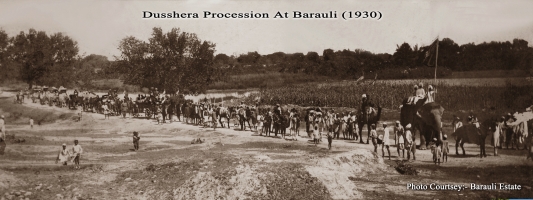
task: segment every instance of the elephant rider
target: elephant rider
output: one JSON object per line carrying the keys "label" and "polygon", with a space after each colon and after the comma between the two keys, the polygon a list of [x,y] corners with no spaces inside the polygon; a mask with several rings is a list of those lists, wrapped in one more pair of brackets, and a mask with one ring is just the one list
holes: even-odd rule
{"label": "elephant rider", "polygon": [[436,93],[436,89],[431,85],[428,86],[427,98],[426,103],[435,102]]}
{"label": "elephant rider", "polygon": [[423,99],[425,97],[426,93],[423,87],[423,83],[421,81],[418,85],[418,87],[415,92],[415,96],[412,103],[415,104],[416,104],[418,100]]}

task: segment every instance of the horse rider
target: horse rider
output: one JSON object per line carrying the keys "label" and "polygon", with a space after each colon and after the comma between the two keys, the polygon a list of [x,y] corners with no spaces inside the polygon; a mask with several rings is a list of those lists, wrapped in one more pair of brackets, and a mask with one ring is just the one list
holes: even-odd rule
{"label": "horse rider", "polygon": [[[375,112],[375,109],[372,107],[374,106],[370,99],[369,95],[365,94],[362,95],[361,112],[362,114],[367,114]],[[370,108],[370,112],[369,113],[365,113],[368,106]]]}

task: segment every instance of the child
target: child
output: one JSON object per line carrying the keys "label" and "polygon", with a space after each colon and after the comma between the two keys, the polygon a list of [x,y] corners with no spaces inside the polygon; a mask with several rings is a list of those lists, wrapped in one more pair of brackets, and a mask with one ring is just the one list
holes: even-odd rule
{"label": "child", "polygon": [[449,156],[447,156],[449,152],[449,145],[447,139],[447,135],[445,134],[443,135],[442,152],[442,158],[443,162],[447,162],[447,157]]}
{"label": "child", "polygon": [[328,149],[331,150],[332,143],[333,137],[333,135],[334,137],[333,132],[328,130],[327,136],[328,142]]}
{"label": "child", "polygon": [[390,161],[390,152],[389,145],[390,129],[388,128],[386,123],[383,123],[384,135],[383,133],[382,155],[384,158],[384,148],[386,148],[388,153],[389,159]]}
{"label": "child", "polygon": [[319,135],[318,126],[316,125],[315,124],[313,132],[314,141],[315,147],[319,142]]}
{"label": "child", "polygon": [[436,165],[438,163],[440,166],[440,160],[441,152],[440,147],[437,146],[437,138],[433,138],[433,140],[430,144],[431,151],[433,155],[433,160]]}
{"label": "child", "polygon": [[139,148],[139,143],[140,137],[138,132],[133,132],[133,139],[134,149],[136,152]]}
{"label": "child", "polygon": [[66,144],[63,144],[62,146],[62,150],[59,151],[58,156],[56,160],[56,165],[59,162],[63,163],[61,164],[63,165],[67,165],[67,163],[69,159],[70,155],[71,156],[70,152],[66,149]]}
{"label": "child", "polygon": [[33,129],[34,120],[31,118],[30,117],[29,124],[30,122],[30,127]]}
{"label": "child", "polygon": [[72,151],[73,157],[74,155],[73,162],[76,164],[75,169],[80,169],[80,158],[83,151],[82,147],[78,144],[78,140],[74,140],[74,146],[72,147]]}
{"label": "child", "polygon": [[414,143],[412,136],[411,127],[413,125],[409,124],[405,126],[405,138],[404,136],[405,142],[405,146],[407,150],[407,160],[410,160],[410,155],[412,151],[413,154],[413,160],[416,160],[415,153],[416,146]]}
{"label": "child", "polygon": [[377,142],[378,136],[376,130],[376,125],[374,124],[372,124],[371,127],[370,137],[372,138],[372,142],[374,146],[374,152],[377,153],[378,141]]}

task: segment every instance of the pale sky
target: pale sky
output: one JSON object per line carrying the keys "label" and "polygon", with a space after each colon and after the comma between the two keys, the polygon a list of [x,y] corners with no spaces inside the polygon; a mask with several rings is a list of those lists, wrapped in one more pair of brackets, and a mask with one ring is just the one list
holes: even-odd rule
{"label": "pale sky", "polygon": [[[113,61],[113,55],[119,55],[117,48],[120,40],[125,37],[132,36],[145,41],[149,38],[153,27],[161,27],[166,32],[175,27],[187,32],[196,33],[201,40],[206,40],[216,43],[216,53],[224,53],[230,55],[256,51],[263,55],[279,51],[289,53],[315,51],[321,55],[323,50],[329,48],[334,50],[351,49],[362,49],[377,53],[394,53],[397,44],[406,42],[412,45],[428,45],[438,36],[442,38],[449,37],[460,45],[471,42],[478,43],[494,41],[511,41],[515,38],[525,39],[533,47],[533,1],[529,0],[514,1],[510,0],[451,1],[447,0],[426,1],[416,0],[409,1],[391,0],[361,1],[282,1],[278,0],[264,1],[227,1],[223,0],[159,1],[112,1],[95,0],[91,1],[0,1],[0,28],[12,36],[32,28],[45,31],[49,34],[63,32],[77,41],[81,54],[103,54]],[[203,19],[203,11],[223,13],[269,13],[269,19]],[[199,19],[143,19],[143,11],[159,12],[198,13]],[[322,12],[337,11],[337,19],[292,19],[292,11],[311,12]],[[341,14],[345,11],[380,11],[383,15],[381,20],[371,19],[355,19],[343,20]],[[273,19],[277,11],[289,12],[291,19]]]}

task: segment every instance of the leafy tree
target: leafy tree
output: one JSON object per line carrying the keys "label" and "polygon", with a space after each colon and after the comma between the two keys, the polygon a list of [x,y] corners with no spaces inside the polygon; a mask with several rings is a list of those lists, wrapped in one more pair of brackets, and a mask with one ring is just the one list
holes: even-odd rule
{"label": "leafy tree", "polygon": [[107,74],[111,71],[114,71],[111,68],[111,63],[106,56],[100,55],[92,54],[83,58],[79,58],[75,66],[75,80],[81,81],[84,86],[88,87],[92,86],[92,80],[110,78]]}
{"label": "leafy tree", "polygon": [[119,49],[121,52],[117,65],[120,72],[125,74],[124,78],[124,82],[128,84],[138,85],[142,87],[153,87],[173,93],[177,91],[189,91],[192,93],[198,93],[205,92],[206,86],[219,78],[220,70],[214,66],[214,59],[215,45],[207,41],[202,41],[193,33],[181,32],[179,29],[175,28],[164,34],[161,28],[153,28],[152,36],[147,43],[131,36],[125,38],[120,42]]}
{"label": "leafy tree", "polygon": [[413,50],[409,44],[404,42],[402,45],[398,46],[397,47],[396,51],[393,55],[395,64],[402,66],[410,67],[414,67],[414,55]]}
{"label": "leafy tree", "polygon": [[49,36],[43,31],[37,31],[31,28],[28,33],[21,32],[11,40],[12,45],[10,50],[13,60],[21,65],[20,75],[23,81],[29,84],[30,89],[34,84],[45,85],[68,85],[73,79],[73,65],[76,60],[78,49],[77,42],[59,32]]}
{"label": "leafy tree", "polygon": [[10,61],[10,51],[9,53],[10,38],[4,30],[0,29],[0,80],[4,81],[7,80],[12,80],[18,77],[18,67],[15,63],[11,62]]}

